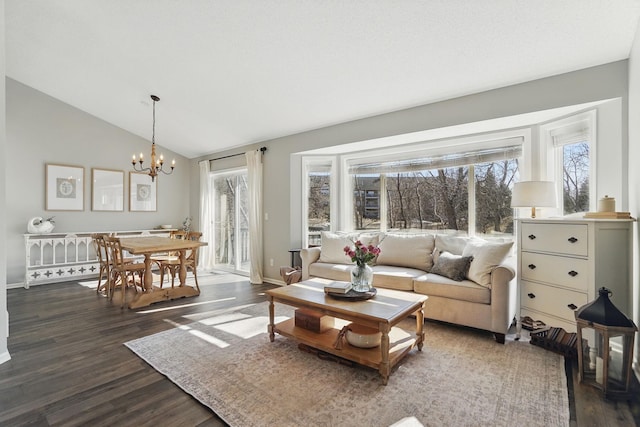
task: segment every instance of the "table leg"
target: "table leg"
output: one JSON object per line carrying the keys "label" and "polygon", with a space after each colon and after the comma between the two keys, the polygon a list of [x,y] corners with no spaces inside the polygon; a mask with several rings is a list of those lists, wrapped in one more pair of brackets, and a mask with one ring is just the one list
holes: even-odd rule
{"label": "table leg", "polygon": [[421,351],[425,340],[424,323],[424,305],[416,313],[416,339],[418,350]]}
{"label": "table leg", "polygon": [[274,331],[275,325],[274,304],[273,297],[270,296],[268,297],[269,301],[269,320],[268,329],[270,342],[274,342],[275,336],[275,329]]}
{"label": "table leg", "polygon": [[151,266],[151,255],[152,254],[148,253],[144,255],[144,260],[145,268],[144,277],[144,281],[143,285],[145,292],[151,292],[153,289],[153,278]]}
{"label": "table leg", "polygon": [[389,356],[390,344],[389,337],[390,325],[387,323],[380,323],[379,327],[381,334],[381,342],[380,346],[381,356],[381,361],[379,369],[379,372],[382,377],[383,385],[387,385],[388,379],[390,375],[390,367]]}
{"label": "table leg", "polygon": [[185,264],[186,250],[180,250],[179,253],[179,257],[180,263],[179,272],[180,286],[185,286],[186,282],[186,268]]}

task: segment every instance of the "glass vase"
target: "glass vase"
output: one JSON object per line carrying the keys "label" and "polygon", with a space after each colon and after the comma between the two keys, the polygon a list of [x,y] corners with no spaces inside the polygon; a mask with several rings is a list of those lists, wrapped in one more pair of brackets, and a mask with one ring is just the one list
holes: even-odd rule
{"label": "glass vase", "polygon": [[365,292],[369,291],[372,287],[373,277],[373,271],[371,267],[367,264],[359,265],[357,264],[352,267],[351,272],[351,279],[352,289],[357,292]]}

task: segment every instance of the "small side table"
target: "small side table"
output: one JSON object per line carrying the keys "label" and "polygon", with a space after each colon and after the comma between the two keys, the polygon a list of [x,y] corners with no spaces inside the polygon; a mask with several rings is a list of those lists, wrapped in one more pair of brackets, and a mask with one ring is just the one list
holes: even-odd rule
{"label": "small side table", "polygon": [[301,250],[302,249],[291,249],[287,252],[289,252],[291,256],[291,267],[293,268],[297,266],[301,267],[301,259],[299,263],[298,261],[300,258],[299,259],[299,254]]}

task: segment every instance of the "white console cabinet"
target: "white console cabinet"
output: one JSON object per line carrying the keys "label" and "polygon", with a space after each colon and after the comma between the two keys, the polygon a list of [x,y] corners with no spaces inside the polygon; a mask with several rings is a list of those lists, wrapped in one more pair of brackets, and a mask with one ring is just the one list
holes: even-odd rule
{"label": "white console cabinet", "polygon": [[628,316],[632,316],[632,276],[633,220],[549,219],[520,219],[518,223],[518,272],[520,315],[543,321],[547,326],[560,327],[569,332],[576,332],[574,310],[598,297],[598,288],[605,287],[612,291],[612,303]]}
{"label": "white console cabinet", "polygon": [[[91,235],[98,232],[70,232],[66,233],[30,234],[24,234],[25,244],[25,274],[24,287],[28,289],[31,284],[42,284],[96,277],[99,271],[99,264]],[[129,237],[145,235],[168,236],[171,230],[167,229],[154,229],[152,230],[110,231],[106,233],[119,237]]]}

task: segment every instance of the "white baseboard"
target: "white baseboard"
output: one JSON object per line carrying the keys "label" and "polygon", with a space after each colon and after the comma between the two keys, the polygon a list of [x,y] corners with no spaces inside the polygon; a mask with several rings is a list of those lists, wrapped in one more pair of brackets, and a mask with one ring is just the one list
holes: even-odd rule
{"label": "white baseboard", "polygon": [[263,283],[271,284],[281,286],[286,286],[286,283],[283,281],[284,280],[265,277],[264,279],[263,277]]}
{"label": "white baseboard", "polygon": [[24,282],[18,282],[16,283],[8,283],[6,286],[7,289],[22,288],[24,288]]}
{"label": "white baseboard", "polygon": [[0,364],[2,364],[10,360],[11,358],[11,357],[8,351],[7,351],[3,353],[0,353]]}

